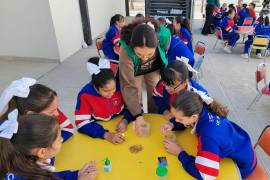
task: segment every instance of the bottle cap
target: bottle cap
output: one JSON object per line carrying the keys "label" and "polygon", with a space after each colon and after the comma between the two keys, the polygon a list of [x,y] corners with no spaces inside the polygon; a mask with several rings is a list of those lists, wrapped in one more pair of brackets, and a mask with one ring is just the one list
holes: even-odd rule
{"label": "bottle cap", "polygon": [[107,157],[104,164],[106,165],[110,165],[110,162],[108,158]]}
{"label": "bottle cap", "polygon": [[157,176],[161,177],[165,177],[168,173],[168,172],[167,168],[163,166],[159,166],[156,170],[156,172]]}

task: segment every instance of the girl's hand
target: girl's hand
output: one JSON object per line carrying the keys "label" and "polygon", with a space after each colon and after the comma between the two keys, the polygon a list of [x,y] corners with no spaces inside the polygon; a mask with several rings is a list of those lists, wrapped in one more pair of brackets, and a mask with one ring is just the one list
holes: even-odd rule
{"label": "girl's hand", "polygon": [[114,144],[120,144],[124,142],[125,140],[125,139],[120,133],[110,132],[106,132],[104,135],[104,139],[105,139],[110,142]]}
{"label": "girl's hand", "polygon": [[169,121],[170,119],[174,118],[174,116],[170,111],[166,110],[163,112],[163,116],[164,114],[165,119]]}
{"label": "girl's hand", "polygon": [[142,135],[141,128],[145,122],[144,118],[142,117],[144,116],[140,116],[138,117],[137,117],[134,123],[135,123],[135,127],[134,125],[135,129],[135,131],[140,137]]}
{"label": "girl's hand", "polygon": [[168,122],[167,122],[161,126],[161,130],[160,128],[162,134],[165,135],[167,132],[172,130],[174,126],[172,123]]}
{"label": "girl's hand", "polygon": [[168,140],[164,140],[164,144],[166,151],[174,155],[178,156],[183,149],[177,142]]}
{"label": "girl's hand", "polygon": [[127,131],[128,121],[127,120],[123,118],[121,121],[119,121],[116,127],[116,132],[122,133],[126,131]]}
{"label": "girl's hand", "polygon": [[95,180],[97,175],[98,175],[98,169],[96,163],[93,161],[89,161],[88,163],[84,165],[82,169],[78,172],[78,180]]}

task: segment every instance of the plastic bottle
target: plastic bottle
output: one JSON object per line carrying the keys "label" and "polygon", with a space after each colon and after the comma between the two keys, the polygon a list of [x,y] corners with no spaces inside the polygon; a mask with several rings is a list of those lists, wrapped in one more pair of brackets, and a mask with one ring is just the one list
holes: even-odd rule
{"label": "plastic bottle", "polygon": [[106,157],[104,164],[104,171],[106,172],[110,172],[111,170],[111,163],[109,159],[107,158]]}

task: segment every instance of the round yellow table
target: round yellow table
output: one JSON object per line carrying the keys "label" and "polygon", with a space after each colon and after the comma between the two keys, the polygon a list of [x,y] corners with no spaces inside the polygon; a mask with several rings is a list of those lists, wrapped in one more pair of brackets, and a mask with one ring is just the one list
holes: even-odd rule
{"label": "round yellow table", "polygon": [[[66,142],[64,143],[60,152],[57,156],[55,162],[56,171],[67,170],[67,169],[74,170],[80,169],[84,164],[90,160],[94,160],[98,163],[99,173],[97,180],[153,180],[157,179],[155,172],[158,164],[158,157],[165,156],[168,162],[168,174],[167,179],[169,180],[184,179],[182,180],[195,179],[187,173],[183,168],[177,157],[166,152],[163,146],[163,136],[160,132],[160,127],[165,121],[162,115],[148,114],[143,116],[151,125],[151,132],[149,137],[138,137],[133,130],[132,124],[129,125],[128,130],[125,134],[126,140],[123,144],[118,145],[114,145],[102,139],[96,139],[77,133]],[[177,140],[189,154],[196,155],[197,149],[197,136],[190,133],[191,128],[181,132],[176,132]],[[238,173],[236,166],[232,160],[224,158],[221,162],[218,179],[229,180],[233,180],[240,179]],[[102,125],[109,130],[114,131],[116,124],[122,118],[119,117],[108,122],[103,122]],[[112,171],[107,173],[103,171],[103,162],[106,157],[108,157],[112,164]],[[137,144],[143,146],[143,150],[137,154],[133,154],[129,151],[129,147]]]}

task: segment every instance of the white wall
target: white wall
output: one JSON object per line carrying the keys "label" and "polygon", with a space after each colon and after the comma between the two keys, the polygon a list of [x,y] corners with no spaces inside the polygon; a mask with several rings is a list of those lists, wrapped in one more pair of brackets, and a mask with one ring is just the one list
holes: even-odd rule
{"label": "white wall", "polygon": [[51,11],[54,26],[55,30],[56,36],[59,52],[60,57],[60,61],[62,61],[73,54],[81,48],[81,44],[83,40],[82,24],[81,21],[79,5],[78,0],[49,0]]}
{"label": "white wall", "polygon": [[90,20],[92,37],[93,39],[95,38],[102,33],[106,31],[109,27],[110,18],[115,14],[118,13],[122,14],[124,16],[126,15],[125,10],[125,0],[88,0],[88,4],[89,16]]}
{"label": "white wall", "polygon": [[55,33],[53,29],[53,25],[50,13],[48,1],[44,0],[1,0],[0,3],[0,56],[25,57],[43,58],[54,59],[59,59],[58,48],[56,44],[56,40]]}

